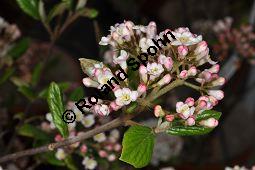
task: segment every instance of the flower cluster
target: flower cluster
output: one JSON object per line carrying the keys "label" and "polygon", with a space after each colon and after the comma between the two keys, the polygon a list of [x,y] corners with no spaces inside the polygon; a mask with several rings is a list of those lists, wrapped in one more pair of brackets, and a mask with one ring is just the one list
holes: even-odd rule
{"label": "flower cluster", "polygon": [[[111,162],[116,160],[118,155],[121,150],[121,145],[118,143],[120,135],[119,131],[116,129],[114,129],[109,132],[109,134],[105,133],[99,133],[93,137],[93,141],[87,140],[83,142],[78,142],[64,148],[57,149],[55,156],[59,160],[64,160],[68,154],[78,154],[83,157],[82,163],[86,169],[92,170],[99,166],[98,160],[105,159]],[[81,135],[84,128],[88,129],[95,128],[100,125],[106,122],[106,120],[102,118],[96,118],[93,114],[89,114],[83,115],[75,105],[73,102],[68,102],[68,109],[72,108],[76,115],[76,121],[68,124],[69,138]],[[40,125],[42,129],[47,132],[51,132],[56,128],[53,122],[51,113],[47,113],[46,118],[48,122],[44,122]],[[59,134],[55,134],[55,142],[59,142],[65,139]]]}
{"label": "flower cluster", "polygon": [[18,38],[19,38],[21,34],[19,29],[18,29],[16,25],[12,24],[10,24],[7,22],[1,17],[0,18],[0,58],[6,55],[8,51],[11,47],[10,43],[11,44],[13,42]]}
{"label": "flower cluster", "polygon": [[254,58],[255,54],[255,46],[254,48],[255,34],[252,25],[241,25],[240,28],[233,28],[232,25],[233,20],[229,17],[227,17],[223,20],[218,20],[213,28],[213,29],[216,34],[217,40],[218,41],[214,46],[214,51],[219,55],[221,60],[225,59],[228,55],[229,57],[229,52],[232,52],[234,49],[239,55],[240,56],[246,58],[252,63],[254,63],[255,62]]}
{"label": "flower cluster", "polygon": [[[189,29],[181,27],[173,31],[168,29],[157,34],[156,22],[150,22],[148,26],[136,25],[130,21],[123,21],[125,22],[111,27],[109,35],[102,38],[99,44],[102,45],[109,45],[111,49],[105,52],[105,61],[107,61],[108,67],[102,63],[94,61],[88,59],[84,59],[83,70],[89,77],[83,78],[83,84],[87,87],[92,87],[100,89],[103,93],[108,89],[112,88],[115,99],[111,101],[107,100],[99,100],[102,102],[91,107],[89,110],[100,115],[108,115],[110,112],[119,110],[120,108],[133,102],[140,98],[144,98],[149,90],[155,88],[160,88],[178,79],[189,82],[189,79],[193,79],[199,84],[190,87],[195,87],[210,98],[210,100],[215,100],[215,104],[224,97],[223,91],[211,89],[214,87],[223,85],[225,81],[224,77],[219,77],[218,73],[220,68],[218,64],[210,59],[208,44],[202,40],[202,36],[191,33]],[[118,72],[114,75],[111,70],[115,70],[119,66],[125,73],[122,72],[123,75],[138,67],[139,69],[138,73],[133,73],[134,77],[130,77],[122,83],[117,83],[116,81],[112,81],[112,77],[116,77]],[[159,49],[154,56],[150,55],[147,63],[144,63],[145,59],[137,59],[137,55],[143,53],[153,45]],[[171,43],[167,44],[163,37],[164,33],[170,31],[174,35],[175,39],[168,35],[167,36]],[[211,68],[202,70],[198,67],[207,63],[212,64]],[[111,84],[108,86],[102,87],[106,84],[105,83]],[[129,60],[132,56],[135,60]],[[138,61],[142,61],[141,65]],[[107,90],[108,94],[111,90]]]}

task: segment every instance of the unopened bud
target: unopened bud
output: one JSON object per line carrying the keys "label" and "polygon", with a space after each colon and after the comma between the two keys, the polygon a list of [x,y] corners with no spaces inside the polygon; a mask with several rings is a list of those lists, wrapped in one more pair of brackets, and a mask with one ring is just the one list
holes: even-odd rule
{"label": "unopened bud", "polygon": [[190,69],[188,71],[188,76],[195,76],[197,74],[197,70],[195,66],[194,66],[190,67]]}
{"label": "unopened bud", "polygon": [[188,48],[186,46],[182,45],[180,46],[178,46],[178,53],[181,57],[185,57],[188,53]]}
{"label": "unopened bud", "polygon": [[166,114],[165,113],[160,105],[156,105],[154,108],[154,115],[157,117],[162,117]]}
{"label": "unopened bud", "polygon": [[84,143],[80,148],[81,153],[86,153],[87,151],[87,147]]}
{"label": "unopened bud", "polygon": [[186,121],[185,123],[189,126],[191,126],[195,125],[195,121],[194,117],[189,117]]}
{"label": "unopened bud", "polygon": [[195,102],[194,99],[195,98],[189,97],[188,97],[185,102],[187,104],[190,106],[193,106]]}
{"label": "unopened bud", "polygon": [[171,75],[170,74],[166,74],[162,79],[157,82],[157,83],[158,86],[162,86],[169,83],[171,80]]}
{"label": "unopened bud", "polygon": [[198,123],[201,125],[209,128],[213,128],[217,126],[218,124],[218,120],[217,120],[214,118],[210,118],[206,120],[202,120],[202,121]]}
{"label": "unopened bud", "polygon": [[224,97],[224,92],[221,90],[210,90],[209,89],[208,94],[214,97],[218,100],[222,100]]}
{"label": "unopened bud", "polygon": [[99,85],[99,83],[95,81],[90,78],[86,77],[88,78],[83,78],[83,80],[82,80],[84,85],[87,87],[92,87],[97,88]]}
{"label": "unopened bud", "polygon": [[147,88],[148,87],[144,84],[142,83],[138,86],[137,93],[138,91],[138,96],[140,96],[144,93],[146,92]]}
{"label": "unopened bud", "polygon": [[104,158],[108,156],[107,152],[103,150],[100,150],[99,152],[99,156],[102,158]]}
{"label": "unopened bud", "polygon": [[147,68],[143,65],[141,65],[139,69],[139,71],[140,77],[143,82],[143,83],[147,83],[148,79],[147,72]]}
{"label": "unopened bud", "polygon": [[165,117],[166,121],[171,122],[174,120],[174,115],[166,115]]}
{"label": "unopened bud", "polygon": [[213,65],[210,69],[208,69],[209,72],[214,73],[218,73],[220,69],[220,65],[218,64]]}
{"label": "unopened bud", "polygon": [[188,71],[186,70],[182,70],[180,74],[179,75],[180,78],[182,79],[186,79],[188,76]]}
{"label": "unopened bud", "polygon": [[225,78],[223,77],[219,77],[219,78],[211,82],[212,86],[221,86],[225,84]]}

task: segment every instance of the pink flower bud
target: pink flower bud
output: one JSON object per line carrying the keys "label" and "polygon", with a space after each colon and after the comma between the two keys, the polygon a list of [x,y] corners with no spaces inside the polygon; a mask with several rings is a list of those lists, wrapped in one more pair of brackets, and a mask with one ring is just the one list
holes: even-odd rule
{"label": "pink flower bud", "polygon": [[137,93],[138,91],[138,96],[140,96],[144,93],[146,92],[147,88],[148,87],[144,84],[142,83],[138,86]]}
{"label": "pink flower bud", "polygon": [[139,71],[140,77],[143,82],[143,83],[147,83],[148,79],[147,72],[147,68],[143,65],[141,65],[139,69]]}
{"label": "pink flower bud", "polygon": [[208,94],[214,97],[218,100],[222,100],[224,97],[224,92],[221,90],[210,90],[209,89]]}
{"label": "pink flower bud", "polygon": [[114,101],[110,103],[110,108],[115,111],[119,110],[121,107],[122,106],[117,105],[115,101]]}
{"label": "pink flower bud", "polygon": [[218,104],[218,100],[214,97],[212,96],[208,96],[210,103],[214,106]]}
{"label": "pink flower bud", "polygon": [[190,67],[190,69],[188,71],[188,76],[195,76],[197,74],[197,70],[195,66],[194,66]]}
{"label": "pink flower bud", "polygon": [[186,70],[182,70],[180,74],[179,75],[180,78],[182,79],[186,79],[188,76],[188,71]]}
{"label": "pink flower bud", "polygon": [[208,71],[204,71],[200,74],[202,74],[202,78],[207,82],[211,81],[212,79],[212,73]]}
{"label": "pink flower bud", "polygon": [[207,102],[204,100],[200,100],[198,103],[199,110],[200,109],[206,109],[207,107]]}
{"label": "pink flower bud", "polygon": [[158,87],[159,86],[162,86],[166,84],[170,83],[171,79],[171,75],[170,74],[166,74],[162,79],[157,82]]}
{"label": "pink flower bud", "polygon": [[174,120],[174,115],[166,115],[165,117],[166,121],[171,122]]}
{"label": "pink flower bud", "polygon": [[194,117],[189,117],[186,121],[185,123],[189,126],[191,126],[195,125],[195,121]]}
{"label": "pink flower bud", "polygon": [[92,87],[97,88],[99,85],[99,83],[95,81],[90,78],[86,77],[88,78],[83,78],[83,80],[82,80],[84,85],[87,87]]}
{"label": "pink flower bud", "polygon": [[63,140],[62,136],[59,134],[57,134],[54,139],[56,142],[59,142]]}
{"label": "pink flower bud", "polygon": [[114,147],[114,151],[118,152],[118,151],[122,150],[120,149],[122,148],[120,144],[115,144]]}
{"label": "pink flower bud", "polygon": [[84,143],[80,148],[81,153],[86,153],[87,151],[87,147]]}
{"label": "pink flower bud", "polygon": [[150,22],[147,27],[146,34],[147,32],[147,38],[151,39],[155,37],[157,31],[156,24],[155,22]]}
{"label": "pink flower bud", "polygon": [[171,57],[165,57],[167,56],[160,54],[162,55],[159,55],[158,59],[158,63],[159,63],[165,66],[167,70],[171,70],[173,66],[173,61]]}
{"label": "pink flower bud", "polygon": [[221,86],[225,84],[225,78],[223,77],[219,77],[219,78],[211,82],[212,86]]}
{"label": "pink flower bud", "polygon": [[94,111],[95,113],[100,115],[101,116],[108,116],[110,112],[110,110],[108,106],[104,104],[98,104],[94,106]]}
{"label": "pink flower bud", "polygon": [[102,150],[99,151],[99,156],[102,158],[106,158],[108,155],[106,151]]}
{"label": "pink flower bud", "polygon": [[113,150],[113,146],[110,144],[109,144],[105,146],[105,149],[108,151],[112,151]]}
{"label": "pink flower bud", "polygon": [[195,98],[189,97],[188,97],[185,102],[187,104],[190,106],[193,106],[195,102],[194,99]]}
{"label": "pink flower bud", "polygon": [[160,105],[156,105],[154,108],[154,115],[157,117],[162,117],[166,114],[165,113]]}
{"label": "pink flower bud", "polygon": [[188,53],[188,48],[186,46],[182,45],[180,46],[178,46],[178,53],[181,57],[185,57]]}
{"label": "pink flower bud", "polygon": [[202,120],[202,121],[198,123],[201,125],[209,128],[213,128],[217,126],[218,124],[218,120],[217,120],[214,118],[210,118],[206,120]]}
{"label": "pink flower bud", "polygon": [[214,73],[218,73],[220,69],[220,65],[218,64],[213,65],[210,69],[208,69],[209,72]]}

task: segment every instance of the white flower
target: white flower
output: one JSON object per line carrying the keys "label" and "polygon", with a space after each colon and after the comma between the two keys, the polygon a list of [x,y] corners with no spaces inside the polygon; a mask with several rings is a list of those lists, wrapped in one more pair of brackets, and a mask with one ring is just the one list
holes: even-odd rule
{"label": "white flower", "polygon": [[95,115],[91,114],[86,116],[82,119],[81,123],[87,128],[91,127],[93,124],[94,126],[95,120],[94,116]]}
{"label": "white flower", "polygon": [[148,63],[147,65],[147,69],[148,73],[150,76],[150,80],[153,80],[161,75],[162,72],[164,72],[164,69],[162,65],[154,62],[155,63]]}
{"label": "white flower", "polygon": [[57,151],[55,155],[58,160],[62,160],[65,159],[66,155],[66,154],[63,149],[59,148],[58,150],[57,148]]}
{"label": "white flower", "polygon": [[113,61],[115,64],[119,64],[123,70],[126,70],[127,69],[127,65],[126,60],[127,60],[129,56],[127,52],[125,50],[121,50],[120,52],[120,56],[118,57],[117,58],[115,54],[113,57]]}
{"label": "white flower", "polygon": [[106,139],[106,137],[104,133],[100,133],[94,136],[93,137],[94,140],[99,143],[104,142]]}
{"label": "white flower", "polygon": [[145,52],[146,53],[148,48],[151,46],[155,46],[152,40],[150,39],[148,39],[144,37],[145,38],[141,38],[139,42],[139,47],[141,48],[142,52]]}
{"label": "white flower", "polygon": [[176,105],[176,112],[179,113],[182,119],[186,119],[191,116],[192,116],[195,110],[195,107],[189,107],[189,105],[187,104],[182,103],[184,102],[177,102]]}
{"label": "white flower", "polygon": [[107,84],[107,81],[111,79],[113,77],[114,77],[112,73],[109,69],[107,69],[103,71],[98,74],[97,77],[98,82],[103,85],[103,84]]}
{"label": "white flower", "polygon": [[108,106],[104,104],[98,104],[94,106],[94,110],[96,114],[98,114],[102,116],[108,116],[110,112],[110,110]]}
{"label": "white flower", "polygon": [[110,133],[109,140],[110,138],[110,142],[111,141],[114,143],[119,139],[120,135],[119,131],[117,129],[113,129]]}
{"label": "white flower", "polygon": [[95,169],[98,164],[96,161],[96,160],[93,159],[88,157],[85,157],[82,162],[82,163],[85,167],[87,169],[91,170]]}
{"label": "white flower", "polygon": [[53,118],[51,113],[47,113],[46,115],[46,119],[50,122],[50,127],[51,129],[55,129],[56,128],[54,122],[53,123]]}
{"label": "white flower", "polygon": [[75,120],[79,122],[81,122],[84,116],[82,112],[75,106],[77,105],[74,105],[73,109],[72,109],[75,114],[76,118]]}
{"label": "white flower", "polygon": [[132,91],[128,88],[125,88],[121,89],[117,89],[114,93],[114,94],[116,98],[116,103],[117,105],[122,106],[127,105],[131,103],[131,101],[135,101],[136,100],[138,96],[138,92],[136,91]]}
{"label": "white flower", "polygon": [[107,157],[108,161],[112,162],[112,161],[116,160],[116,156],[113,154],[111,154]]}
{"label": "white flower", "polygon": [[176,39],[172,43],[171,41],[171,45],[177,46],[182,45],[188,46],[196,44],[200,42],[201,40],[202,42],[202,37],[201,35],[199,36],[196,35],[191,33],[188,28],[182,28],[182,27],[172,32]]}
{"label": "white flower", "polygon": [[104,45],[104,46],[109,44],[110,39],[107,37],[102,37],[100,43],[99,41],[99,45]]}

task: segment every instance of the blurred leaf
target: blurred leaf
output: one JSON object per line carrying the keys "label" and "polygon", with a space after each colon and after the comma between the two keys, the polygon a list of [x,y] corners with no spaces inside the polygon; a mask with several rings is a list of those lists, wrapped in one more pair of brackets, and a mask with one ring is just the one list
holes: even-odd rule
{"label": "blurred leaf", "polygon": [[78,0],[78,2],[76,6],[76,10],[78,10],[82,8],[86,5],[87,1],[88,0]]}
{"label": "blurred leaf", "polygon": [[12,55],[12,58],[16,60],[17,59],[23,55],[27,50],[29,48],[30,40],[29,38],[24,38],[20,40],[19,40],[14,46],[8,53],[11,57]]}
{"label": "blurred leaf", "polygon": [[43,64],[42,63],[38,63],[35,67],[33,71],[32,76],[31,82],[32,86],[35,86],[38,82],[40,78],[41,73],[43,66]]}
{"label": "blurred leaf", "polygon": [[41,140],[49,140],[48,134],[43,131],[40,129],[30,124],[25,124],[19,128],[18,129],[18,134],[24,136],[33,138]]}
{"label": "blurred leaf", "polygon": [[68,129],[67,125],[62,119],[62,115],[64,112],[64,107],[63,105],[61,92],[59,86],[54,82],[53,81],[50,85],[48,92],[48,96],[47,99],[48,103],[53,119],[53,121],[55,125],[60,132],[63,137],[68,137]]}
{"label": "blurred leaf", "polygon": [[207,119],[212,118],[212,117],[218,120],[219,120],[220,116],[221,118],[221,113],[213,110],[206,110],[196,116],[196,121],[199,121]]}
{"label": "blurred leaf", "polygon": [[80,16],[87,17],[92,19],[96,17],[97,17],[98,13],[99,12],[95,9],[91,8],[84,8],[77,11],[77,12]]}
{"label": "blurred leaf", "polygon": [[199,135],[203,135],[208,133],[212,131],[214,129],[212,128],[208,128],[200,126],[186,126],[188,127],[182,126],[175,126],[177,127],[172,127],[166,131],[168,134],[180,136],[184,136]]}
{"label": "blurred leaf", "polygon": [[47,18],[48,23],[49,22],[55,17],[58,15],[62,14],[67,8],[67,4],[63,2],[60,3],[56,5],[51,9]]}
{"label": "blurred leaf", "polygon": [[77,88],[72,92],[70,96],[70,100],[75,101],[77,101],[84,97],[84,91],[82,87],[79,87]]}
{"label": "blurred leaf", "polygon": [[66,3],[67,7],[69,7],[69,9],[72,9],[73,1],[74,0],[62,0],[62,2]]}
{"label": "blurred leaf", "polygon": [[45,11],[44,2],[41,0],[39,1],[39,5],[38,10],[41,21],[44,21],[42,22],[46,21],[46,15]]}
{"label": "blurred leaf", "polygon": [[[64,91],[70,87],[70,83],[68,82],[61,82],[63,83],[58,83],[58,85],[61,91]],[[47,98],[48,92],[48,88],[46,88],[42,90],[38,95],[38,97],[45,98]]]}
{"label": "blurred leaf", "polygon": [[35,19],[39,20],[40,18],[38,10],[38,0],[16,0],[20,8],[27,14]]}
{"label": "blurred leaf", "polygon": [[28,86],[19,86],[18,89],[19,92],[21,93],[31,101],[35,99],[36,97],[36,95],[32,89]]}
{"label": "blurred leaf", "polygon": [[4,83],[15,71],[15,69],[11,67],[8,67],[4,72],[2,76],[0,78],[0,85]]}
{"label": "blurred leaf", "polygon": [[28,86],[28,83],[18,77],[14,77],[14,76],[10,78],[11,82],[18,87],[23,86]]}
{"label": "blurred leaf", "polygon": [[150,163],[153,151],[154,143],[155,136],[152,131],[151,128],[143,126],[131,126],[124,135],[123,141],[122,144],[123,147],[120,159],[121,160],[128,163],[132,165],[136,168],[140,168],[144,167]]}
{"label": "blurred leaf", "polygon": [[62,161],[57,159],[55,156],[55,152],[46,152],[48,153],[43,153],[41,157],[50,164],[52,165],[59,166],[65,166],[65,162]]}
{"label": "blurred leaf", "polygon": [[69,154],[64,160],[65,163],[67,167],[71,170],[78,170],[78,169],[75,164],[71,156]]}
{"label": "blurred leaf", "polygon": [[138,105],[138,103],[137,102],[133,102],[129,105],[131,106],[128,106],[127,110],[126,108],[126,113],[130,114],[134,113],[132,114],[136,114],[134,112]]}

